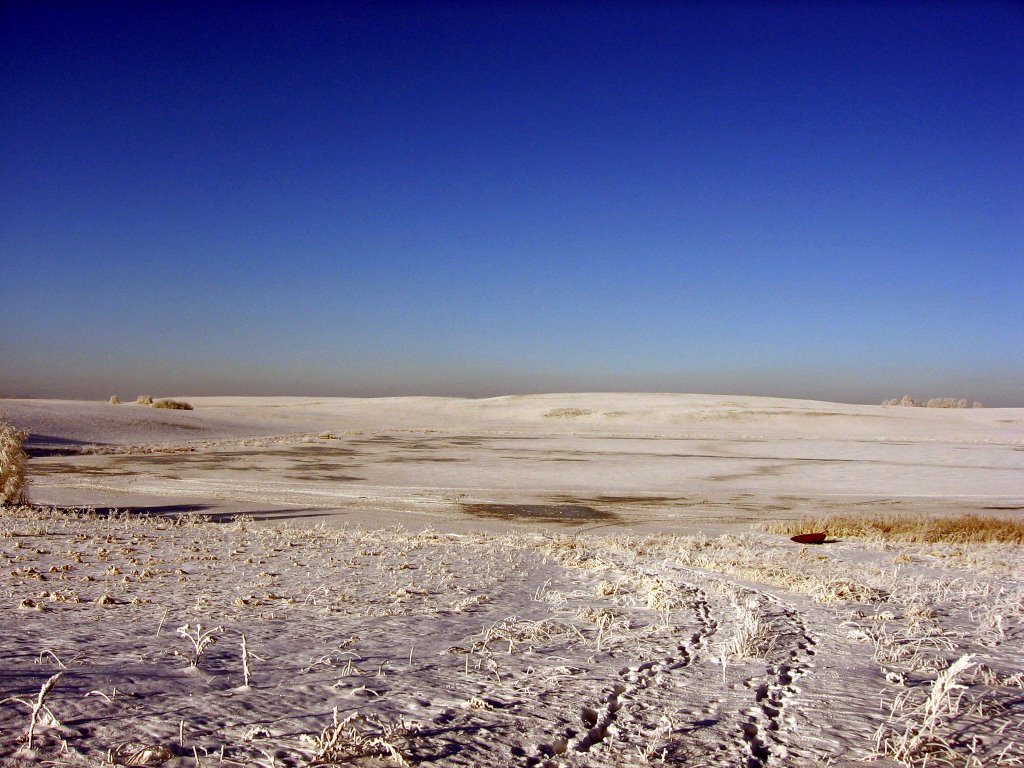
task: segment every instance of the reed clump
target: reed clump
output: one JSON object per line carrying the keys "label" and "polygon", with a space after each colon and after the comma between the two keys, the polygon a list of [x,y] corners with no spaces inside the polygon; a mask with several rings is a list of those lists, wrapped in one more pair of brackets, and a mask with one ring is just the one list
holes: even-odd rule
{"label": "reed clump", "polygon": [[948,516],[876,514],[819,516],[787,521],[775,521],[763,524],[761,528],[767,532],[788,535],[824,531],[833,536],[922,543],[946,542],[955,544],[976,543],[999,543],[1024,544],[1024,521],[1000,516],[969,513],[961,515]]}

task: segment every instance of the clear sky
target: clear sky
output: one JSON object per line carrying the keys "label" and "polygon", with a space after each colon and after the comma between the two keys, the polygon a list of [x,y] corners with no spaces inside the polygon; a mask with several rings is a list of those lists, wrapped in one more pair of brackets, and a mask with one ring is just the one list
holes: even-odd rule
{"label": "clear sky", "polygon": [[992,405],[1024,405],[1024,6],[1018,3],[508,3],[56,3],[6,0],[0,14],[0,394],[91,398],[139,394],[489,395],[521,392],[626,390],[761,394],[863,402],[898,396],[962,396]]}

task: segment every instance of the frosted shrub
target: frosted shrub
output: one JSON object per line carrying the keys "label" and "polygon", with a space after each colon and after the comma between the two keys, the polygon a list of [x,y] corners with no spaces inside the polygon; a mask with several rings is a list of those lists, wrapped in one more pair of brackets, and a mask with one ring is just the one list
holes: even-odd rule
{"label": "frosted shrub", "polygon": [[23,443],[28,433],[18,430],[0,418],[0,505],[10,505],[27,503],[27,463],[28,457],[23,448]]}
{"label": "frosted shrub", "polygon": [[966,408],[971,407],[978,408],[982,407],[981,403],[974,401],[973,406],[969,406],[967,400],[963,398],[958,399],[950,397],[935,398],[931,398],[925,402],[918,401],[910,395],[906,395],[899,399],[894,398],[882,401],[882,406],[898,406],[917,407],[940,408]]}
{"label": "frosted shrub", "polygon": [[160,399],[151,403],[152,407],[156,408],[178,410],[193,410],[192,405],[186,402],[169,399]]}
{"label": "frosted shrub", "polygon": [[116,405],[121,403],[122,402],[119,396],[115,394],[111,396],[109,400],[110,404]]}
{"label": "frosted shrub", "polygon": [[152,396],[147,394],[143,394],[138,396],[136,400],[137,404],[149,405],[153,405],[153,400]]}
{"label": "frosted shrub", "polygon": [[927,401],[926,407],[933,408],[967,408],[968,406],[966,399],[956,399],[947,397],[945,398],[932,398]]}

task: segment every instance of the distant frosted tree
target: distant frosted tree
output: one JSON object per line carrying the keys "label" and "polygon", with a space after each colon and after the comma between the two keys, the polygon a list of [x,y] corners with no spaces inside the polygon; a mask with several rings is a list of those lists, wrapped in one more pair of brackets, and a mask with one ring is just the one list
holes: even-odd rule
{"label": "distant frosted tree", "polygon": [[[963,398],[958,399],[949,397],[937,398],[931,398],[925,402],[918,401],[910,395],[906,395],[899,399],[894,398],[882,401],[882,406],[898,406],[917,407],[940,408],[967,408],[968,404],[967,400]],[[975,401],[973,407],[978,408],[982,407],[981,403]]]}

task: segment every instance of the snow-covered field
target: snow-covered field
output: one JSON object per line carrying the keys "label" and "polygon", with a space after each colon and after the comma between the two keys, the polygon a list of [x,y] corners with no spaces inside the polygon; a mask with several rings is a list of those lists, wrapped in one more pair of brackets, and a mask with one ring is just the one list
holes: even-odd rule
{"label": "snow-covered field", "polygon": [[578,394],[477,399],[187,398],[195,411],[60,401],[0,401],[2,415],[29,431],[34,503],[93,505],[92,514],[15,507],[0,514],[0,762],[6,765],[262,765],[615,766],[986,765],[1024,765],[1024,555],[1017,545],[902,544],[847,539],[807,548],[750,524],[829,512],[985,513],[1019,517],[1024,503],[1024,410],[938,410],[715,396]]}
{"label": "snow-covered field", "polygon": [[35,502],[173,510],[185,507],[210,514],[243,511],[262,517],[332,520],[469,530],[503,519],[524,523],[565,520],[586,529],[683,532],[727,530],[766,518],[861,505],[933,511],[1017,505],[1024,500],[1024,409],[949,410],[851,405],[767,398],[640,394],[568,394],[471,400],[450,398],[323,399],[303,398],[187,398],[195,411],[159,410],[140,405],[53,401],[0,401],[9,421],[30,431]]}

